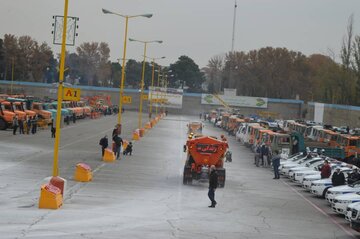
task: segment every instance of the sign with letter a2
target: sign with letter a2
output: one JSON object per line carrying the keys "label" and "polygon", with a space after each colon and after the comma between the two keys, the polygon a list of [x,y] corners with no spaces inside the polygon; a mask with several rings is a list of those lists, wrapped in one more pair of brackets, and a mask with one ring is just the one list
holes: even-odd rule
{"label": "sign with letter a2", "polygon": [[80,89],[70,88],[65,88],[64,86],[63,91],[63,100],[72,101],[80,101]]}

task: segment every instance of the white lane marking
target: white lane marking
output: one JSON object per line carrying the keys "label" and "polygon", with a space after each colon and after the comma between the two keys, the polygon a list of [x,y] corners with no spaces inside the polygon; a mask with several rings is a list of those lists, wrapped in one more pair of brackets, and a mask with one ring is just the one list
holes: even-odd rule
{"label": "white lane marking", "polygon": [[357,238],[353,233],[344,227],[335,220],[332,216],[327,213],[322,209],[316,205],[304,196],[291,186],[289,184],[282,180],[279,180],[286,185],[293,191],[308,203],[318,211],[322,214],[330,219],[333,223],[339,227],[347,234],[353,238]]}

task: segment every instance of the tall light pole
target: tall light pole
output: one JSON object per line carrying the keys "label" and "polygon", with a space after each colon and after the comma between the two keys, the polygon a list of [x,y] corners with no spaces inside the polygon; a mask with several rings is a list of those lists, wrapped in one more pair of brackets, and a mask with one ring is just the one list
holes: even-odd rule
{"label": "tall light pole", "polygon": [[138,128],[141,129],[142,123],[142,98],[143,94],[144,82],[145,68],[146,56],[147,44],[150,43],[158,43],[160,44],[164,41],[159,40],[147,41],[143,41],[130,38],[129,37],[129,41],[133,41],[143,43],[144,45],[144,52],[143,56],[144,56],[143,60],[142,75],[140,86],[141,87],[140,94],[140,99],[139,114],[138,118],[139,118],[138,124]]}
{"label": "tall light pole", "polygon": [[232,44],[231,51],[232,52],[234,51],[234,47],[235,35],[235,31],[236,17],[237,1],[238,0],[235,0],[234,9],[233,24],[232,40]]}
{"label": "tall light pole", "polygon": [[60,133],[61,109],[62,105],[63,89],[64,76],[65,68],[65,64],[66,44],[67,30],[68,8],[68,1],[70,0],[65,0],[64,10],[63,25],[62,39],[61,50],[60,62],[59,75],[58,93],[57,98],[57,111],[56,126],[56,130],[54,148],[54,154],[53,173],[53,177],[59,176],[58,157],[60,138]]}
{"label": "tall light pole", "polygon": [[128,26],[128,22],[129,18],[142,17],[152,18],[153,14],[149,14],[129,15],[124,15],[117,13],[105,9],[101,9],[104,14],[111,14],[119,16],[125,18],[125,29],[124,44],[122,61],[122,65],[121,82],[120,86],[119,105],[118,120],[118,124],[121,124],[122,117],[123,97],[124,86],[125,76],[125,68],[126,52],[127,40]]}
{"label": "tall light pole", "polygon": [[13,56],[12,58],[12,73],[11,88],[11,95],[13,92],[13,86],[14,74],[14,70],[15,60]]}
{"label": "tall light pole", "polygon": [[[157,87],[161,86],[160,85],[159,86],[160,82],[161,66],[159,66],[158,71],[158,72]],[[158,105],[160,105],[160,101],[158,101],[158,103],[156,105],[156,113],[155,113],[157,117],[158,113]],[[157,92],[157,99],[159,99],[158,90]]]}
{"label": "tall light pole", "polygon": [[152,77],[151,84],[150,99],[150,103],[149,116],[150,121],[151,119],[152,113],[153,97],[154,83],[155,67],[155,60],[161,59],[165,59],[166,58],[164,55],[163,57],[155,58],[145,57],[151,59],[152,59]]}

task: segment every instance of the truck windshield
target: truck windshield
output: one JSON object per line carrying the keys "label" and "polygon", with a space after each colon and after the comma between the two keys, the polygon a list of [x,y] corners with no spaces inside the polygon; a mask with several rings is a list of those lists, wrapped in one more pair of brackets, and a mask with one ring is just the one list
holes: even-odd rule
{"label": "truck windshield", "polygon": [[4,106],[5,110],[12,111],[13,111],[13,107],[12,109],[11,104],[5,104]]}

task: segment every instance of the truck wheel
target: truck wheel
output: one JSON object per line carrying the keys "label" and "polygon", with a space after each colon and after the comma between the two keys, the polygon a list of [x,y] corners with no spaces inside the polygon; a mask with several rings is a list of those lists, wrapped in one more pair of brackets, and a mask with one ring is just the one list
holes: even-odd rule
{"label": "truck wheel", "polygon": [[186,185],[187,183],[187,178],[185,177],[185,173],[184,171],[183,180],[183,184]]}
{"label": "truck wheel", "polygon": [[183,179],[183,183],[184,185],[189,184],[193,183],[192,182],[191,173],[191,168],[186,166],[184,166]]}
{"label": "truck wheel", "polygon": [[4,119],[0,118],[0,130],[6,130],[7,129],[7,125]]}

